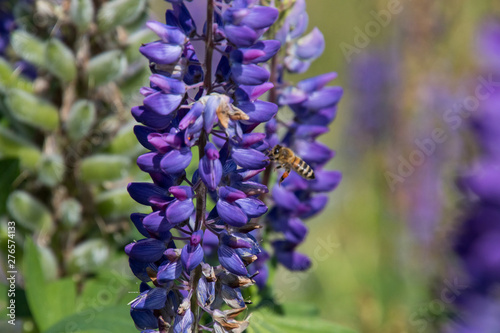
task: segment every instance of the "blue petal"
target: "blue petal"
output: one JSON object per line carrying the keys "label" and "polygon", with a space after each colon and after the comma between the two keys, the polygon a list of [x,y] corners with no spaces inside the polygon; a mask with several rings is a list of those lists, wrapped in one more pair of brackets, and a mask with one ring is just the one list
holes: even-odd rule
{"label": "blue petal", "polygon": [[236,253],[235,250],[225,245],[220,245],[218,252],[218,256],[220,264],[231,273],[241,276],[245,276],[248,275],[247,269],[240,258]]}
{"label": "blue petal", "polygon": [[146,215],[147,214],[136,213],[132,213],[130,216],[131,221],[133,222],[137,230],[145,237],[150,237],[150,235],[146,229],[143,225],[143,220]]}
{"label": "blue petal", "polygon": [[172,203],[167,207],[166,214],[168,221],[172,224],[177,224],[189,219],[191,215],[194,211],[194,206],[193,201],[190,199],[182,201],[177,200]]}
{"label": "blue petal", "polygon": [[163,93],[168,94],[175,94],[182,95],[186,92],[186,88],[185,84],[181,81],[161,75],[157,74],[153,74],[149,78],[151,82],[157,87],[161,89]]}
{"label": "blue petal", "polygon": [[133,243],[128,244],[125,248],[126,254],[132,259],[144,262],[154,262],[162,258],[164,252],[166,248],[165,243],[161,241],[151,238],[143,239]]}
{"label": "blue petal", "polygon": [[169,153],[165,154],[161,160],[160,165],[163,172],[176,174],[181,172],[189,165],[191,161],[192,155],[190,148],[186,147],[179,150],[173,150]]}
{"label": "blue petal", "polygon": [[315,27],[310,33],[304,36],[297,41],[296,46],[295,53],[300,59],[305,60],[312,60],[317,58],[323,53],[325,46],[325,41],[322,33]]}
{"label": "blue petal", "polygon": [[165,304],[167,291],[163,288],[154,288],[144,292],[131,303],[131,308],[135,310],[152,310],[164,308]]}
{"label": "blue petal", "polygon": [[248,169],[259,169],[263,168],[267,166],[269,161],[267,157],[262,153],[254,149],[245,149],[233,148],[231,152],[232,159],[241,167]]}
{"label": "blue petal", "polygon": [[158,267],[158,272],[157,277],[158,281],[160,284],[164,284],[170,281],[177,280],[175,279],[179,278],[182,272],[182,264],[180,260],[175,260],[177,261],[170,262],[167,260]]}
{"label": "blue petal", "polygon": [[188,273],[191,272],[195,268],[202,262],[204,254],[203,250],[200,244],[193,246],[189,245],[191,244],[186,244],[183,248],[181,255],[181,260],[183,265],[185,269]]}
{"label": "blue petal", "polygon": [[248,218],[246,214],[237,206],[231,204],[226,201],[218,200],[216,207],[217,207],[217,211],[221,219],[226,223],[232,226],[239,227],[244,226],[248,222]]}
{"label": "blue petal", "polygon": [[146,26],[154,32],[161,38],[163,42],[168,43],[180,45],[184,44],[186,41],[186,36],[179,28],[161,23],[156,21],[147,21]]}
{"label": "blue petal", "polygon": [[273,103],[262,101],[257,101],[253,102],[243,102],[238,104],[238,106],[242,111],[246,113],[249,118],[248,120],[241,120],[242,124],[263,123],[269,121],[278,111],[278,106]]}
{"label": "blue petal", "polygon": [[326,73],[315,77],[306,79],[299,82],[297,85],[298,88],[307,93],[311,93],[318,90],[322,89],[326,84],[333,80],[337,77],[337,73],[333,72],[329,72],[331,73]]}
{"label": "blue petal", "polygon": [[294,211],[298,209],[301,205],[299,200],[294,193],[289,191],[282,186],[275,185],[272,191],[272,196],[274,201],[276,205],[290,211]]}
{"label": "blue petal", "polygon": [[142,311],[131,309],[130,314],[133,320],[136,327],[137,328],[141,330],[153,329],[157,329],[158,327],[158,318],[154,315],[152,310],[144,310]]}
{"label": "blue petal", "polygon": [[341,98],[343,94],[343,89],[340,87],[326,87],[319,91],[317,91],[311,94],[306,102],[303,103],[303,106],[309,109],[314,110],[318,110],[331,107],[337,104]]}
{"label": "blue petal", "polygon": [[145,98],[143,102],[145,106],[149,108],[152,111],[160,115],[164,116],[168,115],[174,111],[178,108],[183,98],[183,96],[179,94],[168,94],[161,92],[157,92]]}
{"label": "blue petal", "polygon": [[260,36],[255,30],[249,27],[245,26],[237,26],[229,24],[224,26],[224,31],[228,40],[232,43],[239,47],[248,47],[254,44],[255,42]]}
{"label": "blue petal", "polygon": [[143,55],[151,61],[160,64],[172,64],[178,61],[183,51],[183,47],[173,44],[167,44],[158,40],[157,42],[148,43],[140,47],[139,50]]}
{"label": "blue petal", "polygon": [[234,63],[231,67],[232,77],[235,82],[239,84],[248,85],[260,85],[264,83],[269,80],[269,72],[264,68],[254,64],[247,65]]}
{"label": "blue petal", "polygon": [[190,309],[187,309],[183,316],[179,315],[176,315],[174,322],[173,331],[175,333],[191,333],[192,331],[192,325],[194,320],[194,316]]}
{"label": "blue petal", "polygon": [[151,183],[140,183],[130,183],[127,188],[128,191],[131,197],[140,204],[152,206],[153,204],[157,204],[159,202],[163,202],[167,203],[173,199],[168,197],[166,191],[162,188]]}
{"label": "blue petal", "polygon": [[206,154],[200,161],[199,166],[199,173],[200,177],[203,181],[210,191],[214,191],[220,183],[222,176],[222,165],[219,159],[214,160],[210,160]]}
{"label": "blue petal", "polygon": [[144,218],[143,222],[144,226],[151,234],[158,235],[164,235],[169,232],[169,230],[175,226],[170,223],[165,217],[164,213],[160,211],[155,212],[151,213]]}
{"label": "blue petal", "polygon": [[157,268],[155,264],[150,262],[146,262],[135,260],[131,258],[129,258],[129,266],[134,275],[143,282],[147,283],[151,281],[151,279],[148,274],[148,269],[152,269],[151,270],[156,272]]}
{"label": "blue petal", "polygon": [[240,199],[235,201],[235,202],[243,211],[248,217],[253,218],[258,217],[262,215],[267,212],[268,209],[266,205],[261,201],[257,199],[251,198],[246,198],[244,199]]}

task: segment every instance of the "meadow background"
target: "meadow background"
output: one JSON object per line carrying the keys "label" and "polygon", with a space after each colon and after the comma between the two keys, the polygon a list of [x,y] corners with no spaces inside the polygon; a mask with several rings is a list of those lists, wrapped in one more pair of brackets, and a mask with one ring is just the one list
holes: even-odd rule
{"label": "meadow background", "polygon": [[[307,0],[310,30],[316,25],[326,37],[325,53],[311,65],[307,78],[334,70],[340,75],[334,84],[344,87],[345,94],[339,106],[337,118],[322,141],[337,151],[329,167],[343,172],[343,181],[333,193],[327,209],[308,223],[310,232],[305,243],[299,250],[312,257],[313,267],[309,272],[291,273],[281,267],[274,277],[275,297],[299,311],[316,311],[324,318],[361,332],[375,333],[436,332],[449,319],[454,305],[441,295],[452,285],[457,293],[467,287],[451,249],[451,241],[463,211],[456,179],[475,155],[475,142],[469,133],[468,116],[461,116],[460,124],[449,122],[446,117],[459,111],[463,102],[477,82],[479,62],[475,41],[480,24],[493,17],[500,18],[500,3],[490,0],[416,1],[400,0],[400,13],[391,15],[386,27],[378,24],[373,14],[387,9],[392,1],[344,0]],[[137,86],[147,83],[147,74],[142,73],[133,83],[121,88],[125,99],[120,120],[119,139],[108,142],[98,152],[127,156],[118,165],[119,172],[100,170],[86,175],[98,200],[94,230],[89,239],[94,241],[75,254],[65,282],[26,298],[25,290],[38,288],[35,279],[56,280],[54,257],[60,257],[60,253],[48,254],[36,226],[21,225],[17,231],[18,261],[22,264],[18,290],[17,326],[13,328],[5,322],[7,286],[3,274],[0,289],[0,332],[35,332],[44,331],[38,322],[51,306],[63,312],[48,321],[56,322],[65,316],[72,316],[73,323],[98,317],[103,308],[111,306],[120,323],[105,328],[112,332],[134,332],[127,304],[137,293],[138,283],[129,270],[123,246],[139,235],[125,217],[130,213],[142,209],[127,196],[125,189],[127,182],[145,180],[132,161],[140,151],[131,131],[130,106],[141,104]],[[26,179],[20,170],[0,174],[2,187],[1,224],[1,264],[5,266],[8,219],[20,220],[8,208],[8,195]],[[429,142],[435,129],[441,129],[443,138],[428,155],[414,152],[423,149],[415,142]],[[56,296],[72,289],[78,290],[78,306],[66,309]],[[166,3],[151,0],[149,15],[163,21]],[[19,158],[3,135],[0,144],[0,157]],[[400,164],[422,155],[423,161],[409,170]],[[41,239],[38,251],[34,250],[30,239]],[[346,57],[346,44],[357,49]],[[102,235],[114,245],[103,244],[98,239]],[[369,37],[365,31],[369,24],[375,27]],[[359,31],[363,31],[367,37],[360,43]],[[299,75],[291,79],[297,81],[306,77]],[[8,126],[9,122],[2,118],[2,126]],[[305,303],[314,305],[312,310]]]}

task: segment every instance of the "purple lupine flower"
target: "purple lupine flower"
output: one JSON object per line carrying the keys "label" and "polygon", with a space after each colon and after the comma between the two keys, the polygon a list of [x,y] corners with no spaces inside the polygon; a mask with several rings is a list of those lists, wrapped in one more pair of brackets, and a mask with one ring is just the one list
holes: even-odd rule
{"label": "purple lupine flower", "polygon": [[[498,330],[500,301],[497,291],[500,286],[500,152],[500,94],[497,88],[488,99],[482,101],[480,108],[473,118],[472,123],[474,132],[478,140],[481,152],[473,168],[461,178],[460,183],[463,190],[469,200],[469,205],[465,219],[461,224],[455,240],[455,251],[460,260],[467,278],[468,289],[462,292],[456,303],[457,312],[460,322],[450,323],[446,329],[447,332],[492,332]],[[484,70],[496,76],[500,74],[497,60],[488,62],[496,51],[496,57],[500,56],[499,43],[500,25],[497,21],[486,22],[479,34],[479,57],[483,60],[481,64]]]}
{"label": "purple lupine flower", "polygon": [[[335,154],[327,146],[315,140],[328,131],[328,125],[335,119],[338,103],[343,93],[342,88],[326,85],[337,77],[336,73],[328,73],[300,81],[295,85],[282,81],[284,73],[303,73],[313,60],[320,56],[324,49],[324,39],[317,27],[305,35],[308,19],[305,9],[305,1],[299,0],[293,6],[282,23],[282,26],[275,37],[283,43],[284,54],[274,62],[273,75],[275,87],[270,92],[270,102],[275,102],[281,107],[289,107],[293,112],[294,118],[290,121],[278,116],[266,123],[266,143],[270,148],[278,144],[289,148],[306,163],[314,169],[315,180],[306,180],[293,171],[281,184],[275,184],[271,191],[272,205],[266,219],[272,231],[282,234],[283,238],[273,242],[272,251],[261,256],[258,261],[259,270],[268,271],[265,262],[268,257],[273,256],[284,266],[291,270],[307,270],[312,262],[307,256],[298,252],[297,247],[305,240],[308,229],[304,221],[320,212],[326,206],[328,199],[324,193],[334,190],[341,180],[341,174],[336,171],[325,170],[324,166]],[[268,181],[272,166],[268,166],[263,180]],[[283,127],[285,131],[283,136],[279,136],[278,132]],[[246,96],[252,96],[253,91],[245,92]],[[263,287],[264,283],[260,278],[259,285]]]}
{"label": "purple lupine flower", "polygon": [[[262,216],[269,209],[258,197],[269,190],[257,181],[258,174],[264,170],[270,161],[264,152],[269,148],[263,133],[252,133],[257,126],[272,119],[278,109],[276,104],[256,100],[273,86],[268,81],[270,74],[261,64],[272,58],[280,48],[280,42],[262,39],[263,35],[279,16],[275,8],[255,5],[254,1],[208,1],[208,8],[179,0],[169,0],[173,8],[166,13],[166,24],[151,21],[146,25],[160,37],[157,41],[141,46],[140,51],[151,63],[150,87],[142,87],[143,105],[132,108],[132,114],[139,123],[134,130],[139,142],[150,151],[137,158],[139,168],[150,175],[153,183],[131,183],[127,189],[134,200],[153,209],[149,214],[132,214],[131,219],[144,238],[126,246],[131,270],[142,282],[141,295],[131,303],[131,315],[138,329],[168,331],[168,326],[175,332],[195,332],[204,327],[198,322],[202,311],[208,314],[217,332],[242,332],[248,325],[248,320],[238,321],[233,318],[247,308],[240,289],[254,284],[258,271],[251,266],[262,252],[259,242],[249,233],[260,226],[249,220]],[[207,194],[215,203],[214,209],[207,213]],[[213,266],[208,263],[208,255],[220,263]],[[193,149],[198,150],[199,161],[193,161]],[[224,302],[233,310],[222,310]],[[198,169],[192,172],[189,166]]]}

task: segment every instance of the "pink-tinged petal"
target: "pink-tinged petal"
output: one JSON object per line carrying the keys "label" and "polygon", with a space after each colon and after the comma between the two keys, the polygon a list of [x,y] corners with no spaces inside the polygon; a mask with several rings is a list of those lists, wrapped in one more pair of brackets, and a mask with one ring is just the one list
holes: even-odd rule
{"label": "pink-tinged petal", "polygon": [[179,200],[175,201],[168,206],[166,212],[166,216],[169,222],[173,224],[177,224],[182,222],[188,220],[194,211],[194,205],[192,199],[181,201]]}
{"label": "pink-tinged petal", "polygon": [[186,147],[179,150],[173,150],[163,156],[161,160],[160,165],[162,171],[168,174],[174,174],[182,172],[190,163],[192,158],[192,154],[190,148]]}
{"label": "pink-tinged petal", "polygon": [[147,21],[146,26],[154,32],[161,38],[163,42],[172,44],[181,45],[186,42],[186,37],[182,31],[178,28],[155,21]]}
{"label": "pink-tinged petal", "polygon": [[323,88],[328,83],[336,78],[337,78],[337,73],[333,72],[329,72],[331,73],[327,73],[314,77],[310,78],[300,81],[297,85],[297,87],[306,93],[311,93],[315,91],[317,91]]}
{"label": "pink-tinged petal", "polygon": [[148,43],[140,47],[139,50],[143,55],[151,61],[160,64],[172,64],[178,61],[183,51],[183,47],[178,45],[172,44],[168,44],[161,42],[157,41],[157,42]]}
{"label": "pink-tinged petal", "polygon": [[248,217],[238,206],[234,205],[222,200],[218,200],[216,207],[217,207],[217,211],[219,215],[223,222],[227,223],[229,225],[236,227],[241,227],[245,225],[248,221]]}
{"label": "pink-tinged petal", "polygon": [[182,248],[181,260],[185,270],[189,273],[201,263],[203,259],[204,253],[202,248],[199,244],[194,246],[187,244]]}
{"label": "pink-tinged petal", "polygon": [[156,150],[161,153],[165,153],[169,151],[170,150],[170,146],[164,139],[164,135],[159,133],[152,133],[148,135],[148,141],[155,149]]}
{"label": "pink-tinged petal", "polygon": [[294,211],[298,209],[301,205],[301,203],[294,193],[289,191],[282,186],[275,185],[272,191],[272,196],[274,201],[276,205],[280,207],[290,211]]}
{"label": "pink-tinged petal", "polygon": [[249,149],[233,148],[231,151],[231,155],[232,159],[236,162],[236,164],[244,168],[249,169],[260,169],[265,167],[268,165],[269,161],[268,157],[264,154],[254,149]]}
{"label": "pink-tinged petal", "polygon": [[132,259],[143,262],[153,262],[157,261],[162,258],[164,252],[166,247],[164,242],[153,238],[149,238],[147,239],[143,239],[133,243],[128,244],[125,248],[126,254]]}
{"label": "pink-tinged petal", "polygon": [[235,250],[225,245],[220,245],[218,252],[218,256],[220,264],[231,273],[241,276],[245,276],[248,275],[248,272],[240,257],[236,254]]}
{"label": "pink-tinged petal", "polygon": [[215,146],[211,143],[209,141],[205,147],[205,153],[208,159],[213,161],[219,159],[219,152]]}
{"label": "pink-tinged petal", "polygon": [[225,186],[220,188],[218,193],[220,198],[225,201],[231,203],[239,199],[242,199],[247,197],[245,193],[234,188],[227,186]]}
{"label": "pink-tinged petal", "polygon": [[199,231],[195,231],[191,236],[190,240],[190,244],[193,246],[195,246],[201,243],[201,241],[203,238],[203,230],[197,230]]}
{"label": "pink-tinged petal", "polygon": [[166,94],[161,92],[157,92],[145,98],[143,102],[145,106],[156,114],[164,116],[168,115],[174,111],[178,108],[184,96],[177,94]]}
{"label": "pink-tinged petal", "polygon": [[159,266],[158,270],[157,279],[160,284],[164,284],[175,280],[180,277],[181,274],[183,269],[182,264],[180,260],[176,260],[178,261],[169,262],[171,261],[166,261]]}
{"label": "pink-tinged petal", "polygon": [[193,198],[194,197],[194,193],[192,187],[188,186],[170,186],[169,191],[176,199],[181,200],[185,200],[189,198]]}
{"label": "pink-tinged petal", "polygon": [[235,201],[235,202],[243,211],[247,216],[251,218],[258,217],[262,215],[267,212],[268,209],[266,205],[261,201],[257,199],[251,198],[246,198],[244,199],[240,199]]}
{"label": "pink-tinged petal", "polygon": [[255,61],[255,60],[263,57],[267,54],[264,51],[256,49],[248,48],[250,49],[237,49],[231,52],[230,57],[233,62],[243,63],[244,64],[257,63],[260,61]]}
{"label": "pink-tinged petal", "polygon": [[252,102],[258,99],[258,98],[269,90],[273,88],[274,86],[271,82],[267,82],[260,85],[255,86],[241,85],[238,88],[235,92],[236,99],[240,101],[252,101]]}
{"label": "pink-tinged petal", "polygon": [[158,74],[153,74],[149,78],[152,83],[162,90],[163,93],[168,94],[176,94],[183,95],[186,91],[186,87],[183,81],[178,80],[174,79]]}
{"label": "pink-tinged petal", "polygon": [[325,46],[325,42],[323,34],[315,27],[310,33],[303,37],[298,40],[296,44],[296,48],[294,53],[300,58],[304,60],[312,60],[317,58],[323,53]]}

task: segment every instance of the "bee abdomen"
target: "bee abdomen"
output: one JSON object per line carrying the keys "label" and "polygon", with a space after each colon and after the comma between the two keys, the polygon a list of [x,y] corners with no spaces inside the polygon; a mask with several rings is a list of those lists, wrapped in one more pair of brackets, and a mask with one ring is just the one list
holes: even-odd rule
{"label": "bee abdomen", "polygon": [[293,164],[294,166],[295,171],[300,175],[306,179],[315,179],[314,171],[313,170],[306,162],[301,159],[297,157]]}

